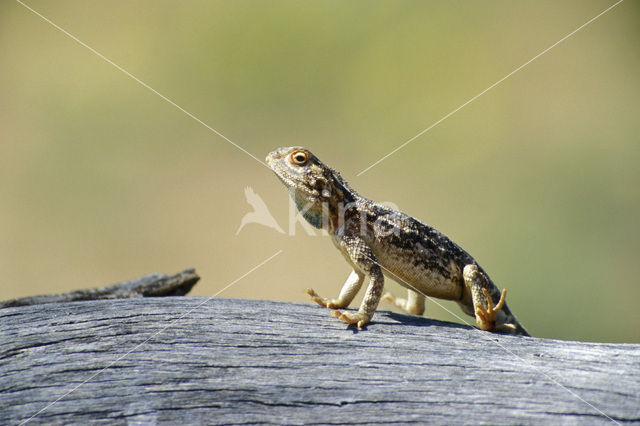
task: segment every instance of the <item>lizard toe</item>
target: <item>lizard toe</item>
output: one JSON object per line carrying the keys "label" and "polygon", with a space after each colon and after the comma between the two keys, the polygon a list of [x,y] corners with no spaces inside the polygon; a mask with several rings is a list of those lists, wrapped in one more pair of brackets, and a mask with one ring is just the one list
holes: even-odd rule
{"label": "lizard toe", "polygon": [[[366,314],[358,312],[354,313],[346,312],[345,313],[341,313],[338,317],[345,322],[350,325],[357,325],[358,328],[362,328],[371,320]],[[340,311],[333,311],[338,313]],[[332,314],[334,316],[338,316],[333,314]]]}
{"label": "lizard toe", "polygon": [[326,299],[322,297],[320,297],[313,289],[307,288],[309,289],[305,289],[305,293],[307,293],[311,298],[314,302],[323,307],[333,307],[328,305],[331,303]]}

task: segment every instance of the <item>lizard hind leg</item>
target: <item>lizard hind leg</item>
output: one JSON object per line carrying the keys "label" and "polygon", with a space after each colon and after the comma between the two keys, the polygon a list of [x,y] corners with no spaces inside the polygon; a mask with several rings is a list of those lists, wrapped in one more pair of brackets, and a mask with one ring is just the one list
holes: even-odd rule
{"label": "lizard hind leg", "polygon": [[[506,291],[504,288],[501,293],[479,269],[477,265],[473,264],[467,264],[463,271],[463,275],[465,284],[470,290],[476,322],[480,329],[490,331],[506,329],[511,330],[517,328],[512,324],[507,321],[506,314],[501,311],[504,306],[506,298]],[[495,299],[499,300],[494,303]]]}
{"label": "lizard hind leg", "polygon": [[402,298],[395,298],[391,293],[387,292],[381,298],[393,304],[409,314],[418,315],[422,315],[425,310],[425,296],[416,292],[412,290],[408,290],[408,295],[406,299]]}

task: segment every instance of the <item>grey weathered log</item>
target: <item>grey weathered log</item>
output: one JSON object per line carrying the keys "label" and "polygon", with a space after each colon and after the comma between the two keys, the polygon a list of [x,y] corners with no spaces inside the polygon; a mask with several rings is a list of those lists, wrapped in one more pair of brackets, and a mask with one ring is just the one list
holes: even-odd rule
{"label": "grey weathered log", "polygon": [[192,267],[174,275],[150,274],[140,278],[104,287],[78,290],[63,294],[47,295],[18,298],[0,302],[0,309],[10,307],[54,303],[107,299],[116,299],[138,297],[153,297],[182,296],[188,293],[200,278]]}
{"label": "grey weathered log", "polygon": [[558,424],[599,424],[640,422],[640,345],[578,342],[496,335],[464,326],[382,311],[365,330],[358,331],[329,316],[329,310],[313,305],[251,300],[181,297],[107,300],[16,307],[0,310],[0,424],[14,424],[29,420],[31,424],[131,423],[136,424],[252,423],[311,423]]}

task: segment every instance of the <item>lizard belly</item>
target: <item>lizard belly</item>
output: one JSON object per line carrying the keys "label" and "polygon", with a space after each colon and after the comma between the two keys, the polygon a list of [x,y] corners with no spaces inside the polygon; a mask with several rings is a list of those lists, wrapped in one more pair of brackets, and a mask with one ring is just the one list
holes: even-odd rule
{"label": "lizard belly", "polygon": [[383,273],[389,278],[394,280],[407,289],[415,291],[427,296],[451,300],[460,300],[465,286],[462,277],[462,271],[453,260],[444,258],[433,253],[417,253],[412,250],[391,246],[381,247],[374,244],[373,249],[375,255],[383,268]]}

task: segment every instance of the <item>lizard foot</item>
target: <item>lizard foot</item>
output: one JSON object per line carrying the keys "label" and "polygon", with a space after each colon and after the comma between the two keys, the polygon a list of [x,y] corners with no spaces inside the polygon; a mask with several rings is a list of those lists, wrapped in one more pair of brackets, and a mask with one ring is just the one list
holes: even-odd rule
{"label": "lizard foot", "polygon": [[495,325],[498,312],[502,309],[506,300],[506,289],[503,289],[501,295],[499,302],[494,306],[491,298],[486,288],[481,288],[487,302],[487,308],[485,309],[478,305],[476,305],[475,314],[478,326],[483,330],[492,330],[504,328],[516,328],[511,324],[504,324],[497,327]]}
{"label": "lizard foot", "polygon": [[405,312],[414,315],[422,315],[424,312],[424,296],[414,292],[410,291],[407,299],[401,298],[397,298],[390,293],[389,292],[385,292],[382,299],[391,303]]}
{"label": "lizard foot", "polygon": [[381,299],[389,302],[395,305],[396,305],[396,298],[390,292],[386,292],[382,295]]}
{"label": "lizard foot", "polygon": [[331,300],[324,298],[320,296],[312,289],[309,288],[304,291],[310,296],[311,296],[311,299],[319,305],[323,307],[330,308],[336,308],[340,307]]}
{"label": "lizard foot", "polygon": [[340,319],[344,321],[349,325],[356,324],[359,329],[363,328],[371,319],[365,314],[358,312],[354,313],[346,312],[342,313],[337,310],[332,311],[332,316]]}

